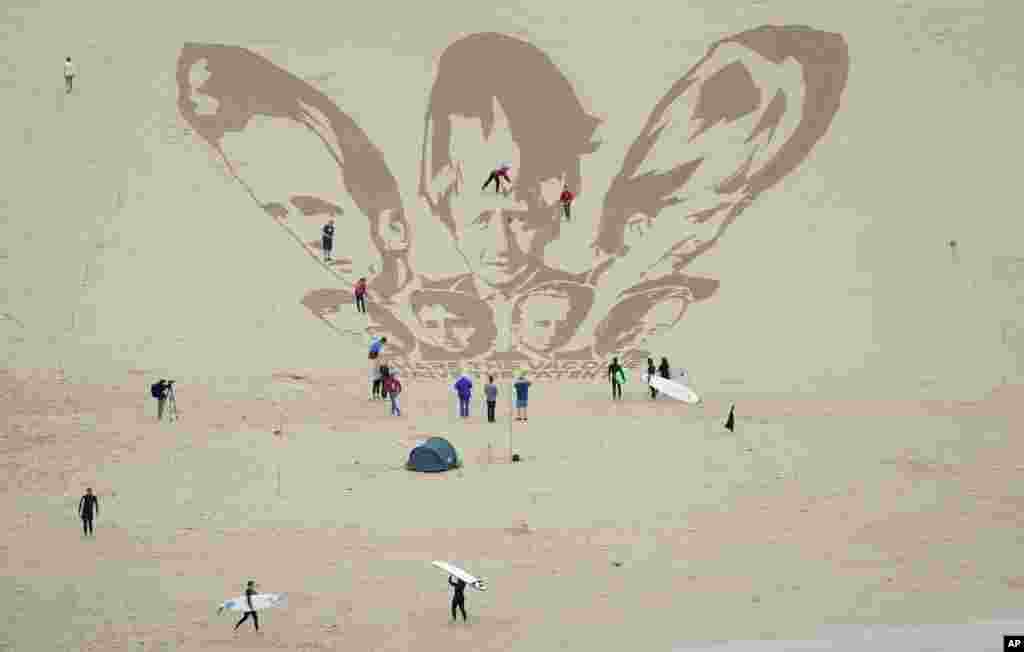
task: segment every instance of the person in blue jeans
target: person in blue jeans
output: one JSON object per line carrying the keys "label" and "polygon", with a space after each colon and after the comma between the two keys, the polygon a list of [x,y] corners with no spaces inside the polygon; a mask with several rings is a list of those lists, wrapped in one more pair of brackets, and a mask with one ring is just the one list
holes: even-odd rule
{"label": "person in blue jeans", "polygon": [[463,375],[455,382],[454,387],[459,399],[459,416],[465,418],[469,417],[469,407],[472,391],[472,382],[467,376]]}
{"label": "person in blue jeans", "polygon": [[398,397],[402,390],[401,384],[396,374],[391,373],[385,378],[383,386],[387,394],[390,398],[391,404],[391,416],[401,416],[401,414]]}
{"label": "person in blue jeans", "polygon": [[514,385],[515,395],[517,421],[527,421],[527,408],[529,387],[532,385],[531,381],[526,380],[524,372]]}

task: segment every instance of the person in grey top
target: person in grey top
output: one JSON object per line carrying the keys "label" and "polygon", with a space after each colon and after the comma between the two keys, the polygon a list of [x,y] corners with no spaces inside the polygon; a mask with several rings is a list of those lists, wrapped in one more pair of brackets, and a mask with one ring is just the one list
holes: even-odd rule
{"label": "person in grey top", "polygon": [[484,392],[487,409],[487,418],[488,422],[495,423],[495,411],[498,392],[498,388],[494,381],[493,375],[490,376],[488,376],[488,384],[485,385]]}

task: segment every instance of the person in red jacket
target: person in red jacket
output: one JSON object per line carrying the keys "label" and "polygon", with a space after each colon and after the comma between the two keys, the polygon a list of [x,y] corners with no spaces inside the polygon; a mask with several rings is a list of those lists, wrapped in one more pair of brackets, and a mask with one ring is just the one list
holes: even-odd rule
{"label": "person in red jacket", "polygon": [[384,378],[384,388],[391,400],[391,416],[401,416],[398,397],[402,390],[402,386],[396,374],[392,373]]}
{"label": "person in red jacket", "polygon": [[563,188],[563,190],[560,196],[560,202],[562,206],[565,219],[569,221],[571,217],[570,208],[571,210],[571,204],[575,196],[569,189],[567,183]]}
{"label": "person in red jacket", "polygon": [[365,297],[367,290],[366,278],[362,277],[356,282],[354,289],[355,302],[358,311],[365,314],[366,310]]}

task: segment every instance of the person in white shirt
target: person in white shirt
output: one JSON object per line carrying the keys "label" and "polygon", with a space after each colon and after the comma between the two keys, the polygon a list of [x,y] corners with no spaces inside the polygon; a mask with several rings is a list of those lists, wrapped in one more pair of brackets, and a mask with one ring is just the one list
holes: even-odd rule
{"label": "person in white shirt", "polygon": [[75,72],[71,57],[66,57],[64,64],[64,75],[66,86],[66,93],[71,93],[72,91],[73,80]]}

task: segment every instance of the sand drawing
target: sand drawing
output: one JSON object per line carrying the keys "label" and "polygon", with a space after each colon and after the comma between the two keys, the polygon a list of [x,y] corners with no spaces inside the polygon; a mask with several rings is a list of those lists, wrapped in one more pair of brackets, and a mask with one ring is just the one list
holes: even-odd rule
{"label": "sand drawing", "polygon": [[[333,320],[352,305],[351,285],[360,277],[369,278],[369,322],[362,337],[387,335],[393,366],[427,374],[431,363],[475,363],[491,368],[548,366],[581,369],[616,354],[630,367],[647,357],[647,342],[677,328],[690,308],[717,295],[720,280],[689,272],[691,265],[720,244],[726,231],[759,197],[800,165],[829,128],[839,108],[850,66],[844,37],[803,26],[762,26],[717,40],[655,103],[611,180],[583,180],[581,162],[604,145],[594,135],[601,121],[585,110],[571,82],[544,51],[520,38],[498,33],[475,33],[452,42],[440,57],[426,105],[423,122],[419,179],[401,180],[415,185],[420,206],[404,206],[399,181],[368,134],[317,87],[242,46],[186,42],[177,61],[178,109],[195,134],[208,144],[258,208],[324,268],[324,288],[312,288],[301,300],[312,315],[346,336]],[[592,235],[577,242],[583,264],[568,270],[545,254],[550,244],[563,238],[564,224],[558,197],[564,188],[605,190],[598,212],[573,215],[574,229],[582,220]],[[416,256],[459,257],[465,271],[446,278],[417,273],[411,263],[415,226],[428,220],[441,225],[451,241]],[[333,216],[343,236],[335,246],[336,260],[323,263],[318,248],[320,227]],[[500,161],[510,163],[513,183],[507,193],[477,189]],[[486,68],[497,59],[518,73],[494,77]]]}

